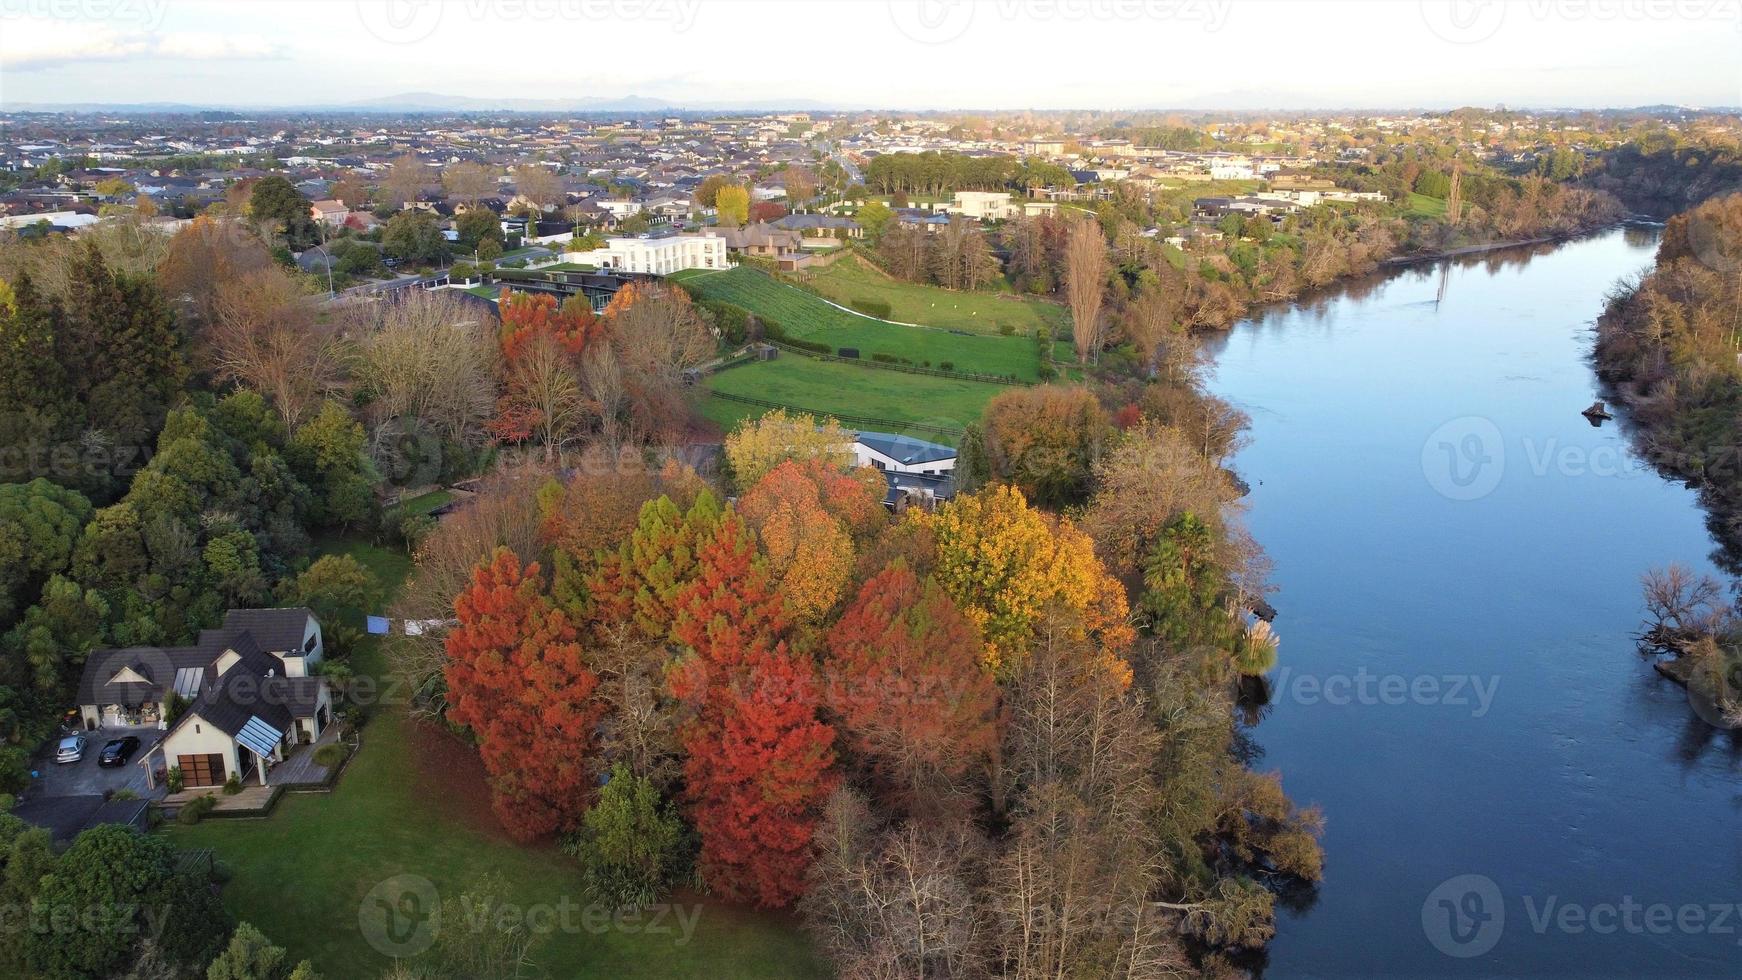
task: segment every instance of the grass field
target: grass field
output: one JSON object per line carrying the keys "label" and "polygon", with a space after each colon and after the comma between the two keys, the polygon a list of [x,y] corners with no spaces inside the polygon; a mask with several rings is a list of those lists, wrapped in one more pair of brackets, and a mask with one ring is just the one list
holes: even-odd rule
{"label": "grass field", "polygon": [[1415,192],[1410,192],[1407,200],[1406,215],[1433,218],[1442,218],[1446,213],[1448,204],[1445,199],[1429,197]]}
{"label": "grass field", "polygon": [[[207,820],[192,828],[169,824],[166,833],[177,848],[211,848],[234,874],[223,890],[224,903],[238,918],[258,926],[294,960],[308,958],[329,978],[373,978],[391,964],[367,942],[359,926],[359,911],[375,885],[400,874],[425,877],[442,896],[458,895],[488,873],[504,876],[517,906],[585,905],[574,861],[551,848],[518,846],[478,820],[461,814],[439,766],[430,762],[429,740],[448,737],[421,731],[397,706],[382,706],[364,730],[364,746],[331,794],[288,794],[266,820]],[[541,976],[569,978],[804,978],[828,976],[791,920],[679,896],[695,929],[686,941],[677,927],[657,935],[646,929],[616,928],[572,910],[569,929],[557,928],[530,955]],[[410,566],[403,553],[370,545],[328,543],[327,550],[351,553],[388,582],[402,581]],[[382,676],[385,666],[378,643],[370,638],[352,654],[358,675]]]}
{"label": "grass field", "polygon": [[1039,363],[1032,336],[963,335],[946,330],[903,326],[880,321],[839,309],[805,290],[778,281],[758,270],[742,266],[723,271],[692,271],[671,277],[694,289],[702,298],[728,302],[779,323],[789,337],[859,349],[863,357],[883,353],[937,366],[949,361],[957,371],[1003,375],[1029,380],[1038,379]]}
{"label": "grass field", "polygon": [[[803,358],[783,353],[778,360],[748,365],[717,373],[706,382],[710,390],[771,401],[816,413],[841,414],[959,428],[979,418],[986,401],[1011,388],[1007,386],[902,373]],[[738,420],[760,416],[768,409],[705,397],[701,406],[702,414],[729,431]],[[955,443],[953,437],[917,430],[912,434],[934,442]]]}
{"label": "grass field", "polygon": [[891,279],[872,268],[858,256],[848,256],[828,266],[803,274],[808,285],[826,298],[848,306],[857,298],[887,302],[891,309],[890,319],[996,335],[1001,324],[1009,324],[1018,336],[1031,336],[1042,325],[1057,334],[1068,333],[1068,314],[1063,306],[1006,292],[958,292]]}

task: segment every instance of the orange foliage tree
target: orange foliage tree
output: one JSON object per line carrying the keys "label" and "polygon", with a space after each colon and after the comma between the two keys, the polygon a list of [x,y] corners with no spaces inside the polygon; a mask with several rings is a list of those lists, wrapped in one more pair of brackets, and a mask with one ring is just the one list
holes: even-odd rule
{"label": "orange foliage tree", "polygon": [[629,622],[642,640],[665,642],[687,598],[685,592],[698,572],[698,552],[712,536],[721,518],[719,503],[711,492],[702,491],[688,511],[681,511],[669,495],[643,504],[635,528],[616,550],[600,556],[596,566],[579,587],[571,586],[560,577],[557,585],[558,599],[574,608],[585,609],[590,620],[601,627]]}
{"label": "orange foliage tree", "polygon": [[826,700],[841,729],[845,745],[866,763],[886,789],[913,808],[960,779],[995,743],[996,686],[981,665],[982,643],[979,631],[933,579],[922,580],[899,559],[868,579],[827,635]]}
{"label": "orange foliage tree", "polygon": [[698,556],[698,574],[686,590],[673,635],[691,652],[670,671],[671,689],[693,712],[680,733],[686,755],[684,771],[692,821],[701,839],[700,867],[709,884],[723,895],[767,907],[785,906],[802,893],[820,807],[835,785],[832,729],[819,719],[820,693],[813,662],[778,639],[786,627],[786,613],[748,528],[729,508]]}
{"label": "orange foliage tree", "polygon": [[542,595],[538,564],[522,566],[511,550],[502,547],[474,571],[470,585],[454,599],[458,624],[446,637],[449,720],[472,729],[488,776],[493,809],[510,834],[523,841],[576,829],[591,797],[591,749],[602,707],[593,699],[598,680],[586,664],[573,622]]}
{"label": "orange foliage tree", "polygon": [[854,561],[854,533],[869,530],[882,516],[883,480],[872,470],[869,480],[843,472],[820,459],[782,462],[756,483],[738,504],[739,513],[757,531],[773,577],[792,617],[803,622],[816,622],[837,604],[851,577]]}

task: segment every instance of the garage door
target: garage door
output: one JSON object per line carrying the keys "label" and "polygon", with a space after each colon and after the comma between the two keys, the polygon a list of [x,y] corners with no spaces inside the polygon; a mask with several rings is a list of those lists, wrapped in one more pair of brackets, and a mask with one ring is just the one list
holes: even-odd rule
{"label": "garage door", "polygon": [[207,754],[203,755],[178,755],[178,765],[182,771],[183,786],[219,786],[224,784],[226,777],[225,757],[221,754]]}

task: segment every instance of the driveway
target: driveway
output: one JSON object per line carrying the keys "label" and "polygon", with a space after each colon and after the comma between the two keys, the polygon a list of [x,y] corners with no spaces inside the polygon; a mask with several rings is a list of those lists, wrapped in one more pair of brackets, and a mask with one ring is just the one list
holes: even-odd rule
{"label": "driveway", "polygon": [[[112,790],[131,789],[145,800],[161,794],[147,791],[144,768],[137,764],[164,733],[154,726],[133,728],[115,727],[85,733],[87,742],[82,759],[75,763],[57,764],[53,757],[60,738],[52,739],[46,750],[33,759],[33,768],[38,775],[24,794],[30,798],[103,795]],[[108,741],[130,735],[140,738],[140,746],[125,765],[113,768],[99,767],[98,762],[103,747]]]}

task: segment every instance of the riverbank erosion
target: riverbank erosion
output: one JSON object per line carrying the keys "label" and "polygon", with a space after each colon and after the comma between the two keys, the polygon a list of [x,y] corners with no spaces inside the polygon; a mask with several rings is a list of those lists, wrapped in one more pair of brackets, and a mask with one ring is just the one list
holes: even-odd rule
{"label": "riverbank erosion", "polygon": [[1710,514],[1711,530],[1723,546],[1723,561],[1731,573],[1742,569],[1742,369],[1742,193],[1711,200],[1667,222],[1653,269],[1640,278],[1617,284],[1598,323],[1594,356],[1600,377],[1629,413],[1635,446],[1660,471],[1697,487]]}

